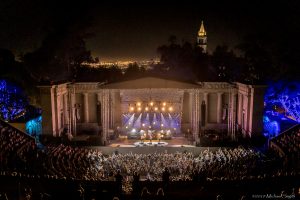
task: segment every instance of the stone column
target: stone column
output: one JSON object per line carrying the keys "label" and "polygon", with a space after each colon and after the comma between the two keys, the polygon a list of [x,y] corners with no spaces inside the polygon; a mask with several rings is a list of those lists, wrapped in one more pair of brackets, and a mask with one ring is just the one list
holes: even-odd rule
{"label": "stone column", "polygon": [[209,113],[208,106],[209,105],[208,98],[208,94],[209,93],[205,92],[202,94],[204,95],[203,100],[204,100],[206,105],[205,120],[205,124],[209,123],[208,122],[208,111]]}
{"label": "stone column", "polygon": [[196,143],[198,140],[198,136],[200,129],[199,131],[200,123],[200,102],[199,91],[196,91],[195,96],[195,110],[194,108],[195,112],[195,127],[194,136]]}
{"label": "stone column", "polygon": [[84,123],[88,123],[89,121],[89,112],[88,97],[88,93],[83,93],[84,99],[83,97],[83,102],[84,116]]}
{"label": "stone column", "polygon": [[102,96],[103,96],[102,93],[97,93],[97,101],[100,102],[101,108],[101,110],[100,117],[101,115],[100,119],[101,117],[101,121],[102,135],[103,133],[103,119],[104,115],[103,112],[104,114],[103,109],[103,104],[104,104]]}
{"label": "stone column", "polygon": [[232,112],[231,124],[232,122],[231,126],[232,130],[232,139],[235,140],[236,138],[236,111],[237,113],[236,108],[236,103],[237,105],[236,99],[236,95],[237,95],[235,91],[233,91],[232,96],[232,104],[231,102],[232,109],[231,114]]}
{"label": "stone column", "polygon": [[68,102],[69,104],[68,99],[68,92],[64,94],[63,95],[63,109],[64,115],[63,113],[64,117],[64,122],[63,126],[65,127],[68,123],[69,125],[69,121],[68,106]]}
{"label": "stone column", "polygon": [[243,95],[239,93],[238,94],[238,112],[237,110],[238,114],[238,118],[237,121],[240,127],[242,127],[242,123],[241,125],[242,121],[242,103],[243,103],[242,99]]}
{"label": "stone column", "polygon": [[190,128],[192,132],[194,128],[194,97],[193,92],[189,92],[189,101],[190,117]]}
{"label": "stone column", "polygon": [[253,113],[253,104],[254,92],[254,88],[251,88],[249,92],[248,101],[248,122],[247,120],[248,124],[248,133],[251,138],[252,136],[252,129]]}
{"label": "stone column", "polygon": [[53,136],[57,136],[58,132],[57,134],[57,124],[58,126],[57,121],[57,95],[55,86],[52,86],[51,91],[51,104],[52,120],[52,130]]}
{"label": "stone column", "polygon": [[71,106],[72,110],[72,132],[75,137],[77,134],[77,124],[76,113],[77,115],[76,110],[76,98],[75,89],[74,87],[73,92],[71,97],[72,99],[72,108]]}
{"label": "stone column", "polygon": [[219,125],[222,121],[221,122],[222,116],[221,118],[222,112],[222,93],[218,92],[220,93],[217,93],[217,122]]}
{"label": "stone column", "polygon": [[101,103],[101,110],[102,128],[102,136],[101,134],[102,139],[102,143],[105,144],[106,144],[106,138],[108,133],[109,123],[109,95],[108,91],[105,90],[100,93],[97,94],[97,98]]}

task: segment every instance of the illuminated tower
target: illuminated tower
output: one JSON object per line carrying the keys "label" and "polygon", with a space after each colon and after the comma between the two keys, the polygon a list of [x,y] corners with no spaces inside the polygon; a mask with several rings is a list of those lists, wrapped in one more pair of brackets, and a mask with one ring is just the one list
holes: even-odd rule
{"label": "illuminated tower", "polygon": [[208,52],[207,51],[207,36],[204,26],[203,21],[201,21],[201,25],[199,30],[198,32],[197,41],[197,45],[202,48],[204,53]]}

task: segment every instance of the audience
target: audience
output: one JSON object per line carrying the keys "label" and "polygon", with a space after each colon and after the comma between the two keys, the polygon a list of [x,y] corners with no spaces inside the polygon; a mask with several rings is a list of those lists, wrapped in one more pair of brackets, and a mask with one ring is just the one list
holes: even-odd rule
{"label": "audience", "polygon": [[[195,184],[218,181],[248,181],[259,180],[280,177],[298,176],[300,171],[284,171],[283,169],[268,165],[269,157],[254,149],[240,146],[235,148],[220,148],[214,151],[207,149],[195,154],[190,152],[164,153],[139,154],[133,153],[127,153],[123,154],[116,151],[110,155],[106,155],[96,149],[80,147],[74,147],[62,144],[56,145],[49,145],[42,149],[38,148],[33,138],[14,128],[3,122],[0,122],[0,176],[22,177],[33,179],[39,179],[42,177],[46,179],[53,180],[86,181],[102,181],[116,182],[117,193],[134,194],[142,199],[150,199],[152,195],[156,199],[164,199],[168,194],[167,186],[173,182],[190,182]],[[289,134],[286,133],[279,136],[272,141],[275,144],[287,155],[294,159],[299,160],[299,147],[300,129],[298,129]],[[158,191],[151,194],[146,186],[140,191],[142,180],[147,180],[151,182],[162,182]],[[80,183],[77,188],[78,195],[78,199],[84,199],[85,191]],[[32,193],[31,188],[27,188],[26,191],[25,199],[31,199]],[[5,191],[0,191],[1,198],[7,198]]]}

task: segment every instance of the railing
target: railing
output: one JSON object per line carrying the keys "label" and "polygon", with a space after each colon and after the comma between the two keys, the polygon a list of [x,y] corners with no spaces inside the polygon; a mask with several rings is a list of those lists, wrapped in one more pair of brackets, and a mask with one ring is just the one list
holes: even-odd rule
{"label": "railing", "polygon": [[292,131],[296,129],[299,129],[300,128],[300,124],[297,124],[288,129],[282,132],[277,136],[272,138],[269,142],[269,147],[274,149],[277,150],[280,156],[284,156],[285,154],[285,153],[281,147],[277,144],[275,140],[279,137],[283,136],[282,135]]}
{"label": "railing", "polygon": [[293,130],[297,128],[300,128],[300,124],[297,124],[288,129],[280,133],[275,137],[274,136],[271,140],[275,139],[275,138],[279,137],[284,134]]}
{"label": "railing", "polygon": [[18,129],[14,127],[8,123],[0,119],[0,123],[3,128],[6,127],[10,127],[8,128],[12,129],[17,132],[23,134],[30,139],[36,142],[34,137],[33,137]]}

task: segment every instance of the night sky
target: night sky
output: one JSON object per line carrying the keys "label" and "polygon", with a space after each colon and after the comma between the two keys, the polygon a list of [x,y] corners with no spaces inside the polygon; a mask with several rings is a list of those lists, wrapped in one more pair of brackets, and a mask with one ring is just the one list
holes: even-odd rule
{"label": "night sky", "polygon": [[88,39],[86,39],[87,49],[91,50],[93,56],[99,56],[100,60],[139,60],[157,58],[156,50],[159,45],[166,44],[170,35],[177,35],[178,42],[187,41],[194,44],[196,40],[196,34],[203,19],[208,36],[208,51],[212,52],[217,44],[225,44],[233,48],[248,34],[267,31],[271,32],[280,29],[288,29],[299,28],[299,3],[295,1],[252,1],[241,1],[237,2],[229,1],[182,1],[177,2],[173,1],[142,1],[138,2],[128,1],[124,2],[112,1],[104,3],[97,1],[90,0],[77,3],[70,1],[63,3],[54,0],[50,1],[26,0],[21,1],[15,0],[0,0],[0,47],[10,49],[17,55],[35,50],[41,45],[44,38],[51,30],[64,26],[79,26],[93,35]]}

